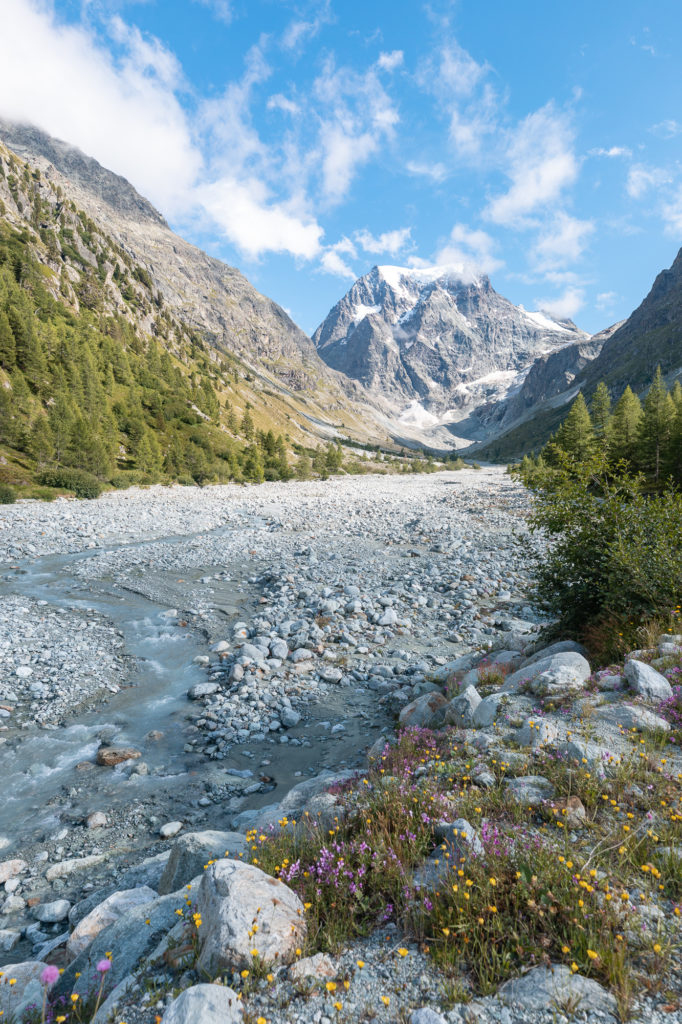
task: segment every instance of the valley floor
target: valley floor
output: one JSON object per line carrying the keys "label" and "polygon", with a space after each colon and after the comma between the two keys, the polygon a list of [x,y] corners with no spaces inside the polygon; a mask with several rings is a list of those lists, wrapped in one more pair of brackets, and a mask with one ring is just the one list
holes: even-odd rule
{"label": "valley floor", "polygon": [[[96,1020],[153,1024],[173,1001],[171,991],[192,984],[195,976],[179,970],[167,939],[177,905],[167,897],[201,870],[214,844],[244,850],[246,829],[298,814],[332,783],[366,770],[368,753],[393,736],[397,714],[453,680],[453,660],[475,671],[476,653],[507,650],[511,667],[533,648],[541,622],[528,603],[527,493],[498,467],[420,476],[361,476],[306,483],[135,490],[108,493],[94,501],[22,502],[0,509],[0,767],[7,797],[0,808],[0,914],[0,964],[54,963],[65,969],[57,987],[77,990],[93,949],[114,950],[109,982],[122,987]],[[447,1008],[443,976],[424,950],[389,920],[375,934],[341,953],[308,984],[282,975],[274,986],[243,990],[250,1021],[407,1020],[416,1007]],[[70,935],[107,897],[145,885],[148,934],[127,904],[114,913],[119,920],[79,956]],[[484,1002],[416,1022],[550,1020],[544,1010],[515,1017],[501,1002]],[[597,731],[618,749],[625,744],[619,719],[605,716]],[[537,702],[517,693],[507,723],[519,727]],[[494,739],[484,725],[471,751],[481,764]],[[22,991],[10,994],[0,979],[0,1009],[16,1012]],[[333,994],[342,977],[357,979],[338,1010]],[[572,723],[565,713],[551,739],[570,740]],[[583,1020],[612,1020],[608,999]],[[153,968],[139,974],[139,965],[161,943]],[[228,974],[227,983],[240,987],[240,976]],[[603,758],[593,744],[585,756]]]}

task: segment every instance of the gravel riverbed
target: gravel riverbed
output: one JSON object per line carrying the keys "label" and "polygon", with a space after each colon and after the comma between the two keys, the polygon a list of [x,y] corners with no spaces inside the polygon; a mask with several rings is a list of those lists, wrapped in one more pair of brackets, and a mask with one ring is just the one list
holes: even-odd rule
{"label": "gravel riverbed", "polygon": [[[0,746],[9,753],[8,770],[20,772],[22,799],[0,829],[1,854],[24,864],[0,894],[0,963],[39,954],[64,928],[64,918],[36,923],[33,907],[57,900],[72,906],[95,890],[121,886],[145,857],[162,864],[168,849],[162,826],[174,820],[179,830],[244,828],[254,811],[265,812],[299,782],[324,770],[351,770],[365,764],[366,750],[394,725],[396,712],[430,686],[427,679],[460,653],[533,638],[540,627],[527,598],[527,497],[522,488],[497,467],[421,476],[363,476],[287,485],[152,488],[108,493],[94,501],[21,502],[0,512],[0,560],[4,591],[0,604]],[[135,621],[151,622],[158,651],[180,641],[178,664],[136,657],[112,608],[133,599],[144,604]],[[115,767],[97,764],[99,745],[126,749]],[[48,769],[41,776],[34,759],[44,753]],[[152,676],[158,700],[153,704],[146,688]],[[45,588],[38,597],[30,593],[34,580]],[[49,753],[62,743],[60,757],[50,762]],[[80,748],[76,742],[82,727],[88,733]]]}

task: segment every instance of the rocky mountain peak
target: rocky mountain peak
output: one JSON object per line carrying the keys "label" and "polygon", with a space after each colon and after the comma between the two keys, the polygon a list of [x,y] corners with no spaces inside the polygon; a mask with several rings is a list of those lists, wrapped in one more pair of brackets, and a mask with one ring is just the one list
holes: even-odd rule
{"label": "rocky mountain peak", "polygon": [[381,265],[357,280],[312,336],[319,353],[328,365],[361,382],[379,403],[383,404],[406,423],[414,419],[415,412],[427,424],[462,421],[475,406],[503,397],[511,387],[518,388],[535,358],[590,338],[570,320],[555,320],[547,313],[517,307],[496,292],[487,276],[474,274],[460,264],[417,268]]}

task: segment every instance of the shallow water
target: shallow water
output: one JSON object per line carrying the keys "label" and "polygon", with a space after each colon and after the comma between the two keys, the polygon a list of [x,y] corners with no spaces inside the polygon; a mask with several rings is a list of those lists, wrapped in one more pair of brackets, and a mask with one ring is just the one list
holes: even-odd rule
{"label": "shallow water", "polygon": [[[92,710],[74,713],[77,720],[59,728],[29,727],[0,749],[0,777],[3,781],[3,798],[0,802],[0,833],[16,838],[43,830],[52,817],[48,804],[73,786],[78,790],[78,804],[85,811],[108,808],[131,797],[127,774],[130,764],[107,770],[78,771],[76,765],[93,759],[102,739],[140,748],[150,775],[135,778],[135,796],[139,797],[187,771],[198,761],[196,756],[184,753],[183,723],[188,710],[187,689],[206,678],[206,671],[192,662],[196,655],[206,653],[206,639],[200,632],[177,624],[163,615],[169,609],[110,582],[92,585],[73,578],[73,564],[97,552],[74,555],[48,556],[4,575],[3,591],[63,607],[96,610],[124,635],[125,653],[134,659],[130,683]],[[163,733],[162,739],[152,742],[146,739],[151,730]],[[236,589],[229,597],[235,607],[243,597]]]}

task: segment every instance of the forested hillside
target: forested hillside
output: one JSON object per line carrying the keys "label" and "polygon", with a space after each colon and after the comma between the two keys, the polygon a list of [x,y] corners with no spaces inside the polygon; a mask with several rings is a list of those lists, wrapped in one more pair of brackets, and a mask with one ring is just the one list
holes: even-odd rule
{"label": "forested hillside", "polygon": [[[271,398],[259,392],[253,373],[236,357],[214,350],[166,307],[147,270],[64,196],[61,189],[0,145],[0,483],[24,487],[19,493],[36,494],[35,485],[62,488],[86,495],[98,492],[104,482],[119,486],[159,480],[194,482],[288,478],[292,473],[294,441],[272,428],[281,410],[264,411]],[[309,471],[306,455],[301,472]]]}

